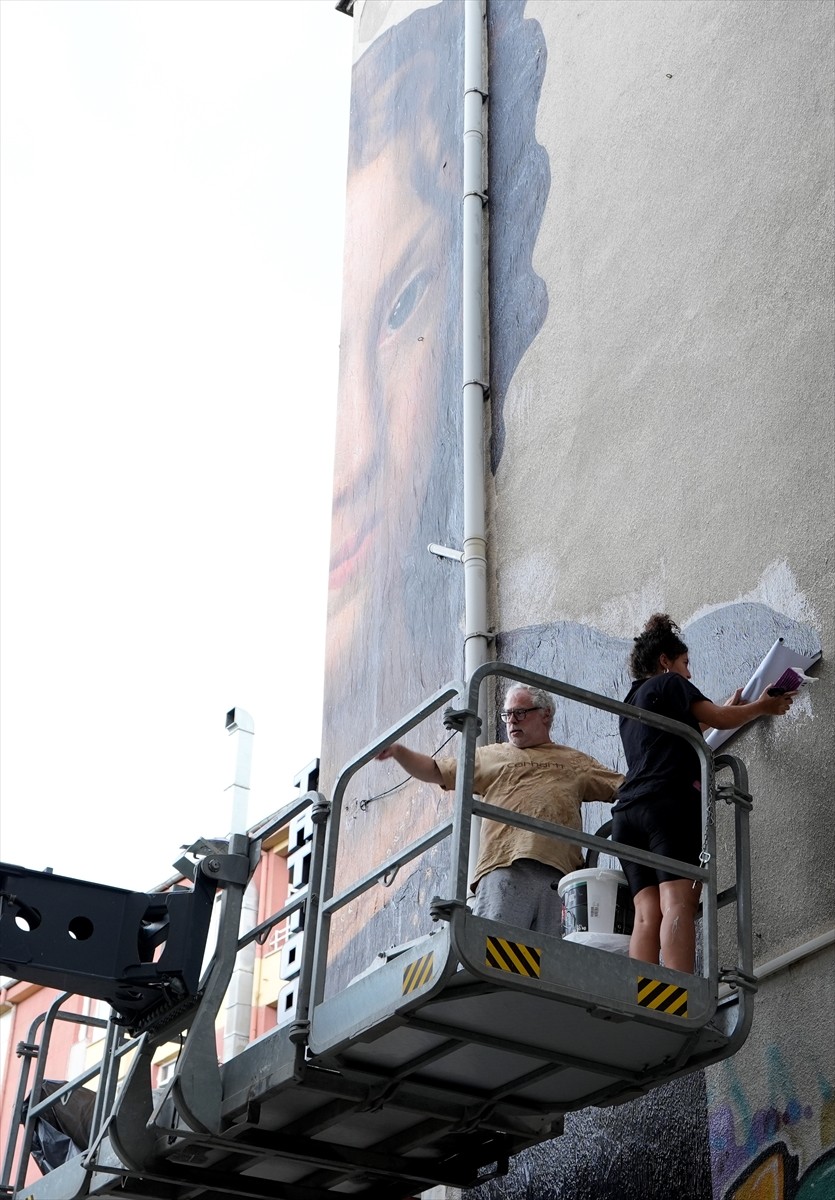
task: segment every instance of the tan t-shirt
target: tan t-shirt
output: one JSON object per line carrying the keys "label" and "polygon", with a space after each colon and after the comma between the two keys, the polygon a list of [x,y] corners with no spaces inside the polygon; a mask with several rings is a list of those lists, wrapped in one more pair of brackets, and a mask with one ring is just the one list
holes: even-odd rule
{"label": "tan t-shirt", "polygon": [[[540,746],[521,749],[507,743],[499,743],[477,748],[473,790],[487,803],[579,830],[582,826],[580,804],[584,801],[611,801],[624,778],[578,750],[548,742]],[[509,866],[518,859],[534,859],[566,873],[579,869],[583,861],[580,848],[551,837],[485,819],[482,825],[479,856],[472,888],[483,875],[498,868]],[[457,760],[453,758],[436,759],[446,790],[455,788]]]}

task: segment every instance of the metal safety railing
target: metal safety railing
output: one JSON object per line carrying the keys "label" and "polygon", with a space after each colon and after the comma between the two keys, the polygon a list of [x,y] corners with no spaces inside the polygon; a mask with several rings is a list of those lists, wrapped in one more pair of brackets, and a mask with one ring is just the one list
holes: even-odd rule
{"label": "metal safety railing", "polygon": [[[467,904],[469,844],[473,817],[478,816],[550,836],[586,849],[669,872],[702,884],[701,973],[711,980],[731,980],[748,989],[751,985],[750,868],[746,819],[750,805],[744,766],[732,756],[722,755],[716,759],[700,735],[682,723],[556,679],[506,663],[496,662],[478,667],[467,684],[453,682],[446,685],[358,753],[345,766],[336,780],[326,843],[313,972],[313,1006],[324,1000],[332,917],[376,884],[383,878],[443,841],[449,841],[448,897],[433,905],[433,916],[445,917],[452,907]],[[703,864],[698,866],[655,854],[588,833],[490,805],[472,795],[477,740],[480,729],[479,710],[480,688],[495,676],[533,687],[541,688],[558,697],[639,722],[682,738],[699,758],[703,843]],[[453,815],[375,865],[348,886],[335,890],[342,809],[346,790],[354,776],[382,750],[405,736],[451,700],[458,703],[446,712],[445,725],[461,731]],[[719,788],[719,797],[736,804],[736,884],[719,898],[716,890],[715,768],[719,766],[732,770],[735,783]],[[720,971],[718,964],[717,911],[720,905],[736,902],[738,954],[737,966]]]}
{"label": "metal safety railing", "polygon": [[331,923],[336,913],[379,882],[381,877],[401,867],[451,835],[453,829],[453,818],[443,821],[401,850],[393,854],[346,888],[335,894],[338,845],[343,803],[346,790],[353,777],[383,749],[397,741],[419,725],[462,692],[463,684],[449,683],[440,689],[348,762],[337,778],[334,788],[325,844],[312,977],[312,1005],[321,1003],[325,993],[328,953]]}
{"label": "metal safety railing", "polygon": [[[73,994],[65,992],[55,997],[47,1010],[36,1017],[30,1025],[26,1041],[18,1045],[17,1050],[21,1065],[0,1174],[0,1192],[15,1193],[24,1187],[38,1117],[81,1087],[101,1076],[91,1121],[92,1136],[96,1135],[104,1121],[106,1103],[112,1103],[118,1075],[118,1062],[130,1046],[125,1040],[125,1033],[114,1022],[88,1014],[61,1011]],[[41,1100],[37,1100],[45,1079],[51,1037],[57,1023],[77,1024],[106,1030],[100,1060]]]}
{"label": "metal safety railing", "polygon": [[[38,1116],[82,1086],[99,1077],[88,1145],[82,1148],[89,1170],[93,1169],[96,1149],[109,1126],[117,1100],[120,1066],[131,1052],[161,1044],[174,1036],[170,1027],[162,1027],[155,1037],[145,1033],[130,1038],[122,1025],[112,1020],[62,1010],[75,993],[63,992],[33,1021],[25,1042],[21,1043],[18,1051],[22,1061],[4,1154],[0,1167],[0,1193],[13,1195],[24,1188]],[[182,1021],[190,1024],[178,1060],[178,1068],[189,1059],[188,1044],[190,1038],[194,1049],[208,1038],[214,1048],[214,1010],[219,999],[211,985],[213,977],[226,978],[238,953],[254,941],[263,942],[273,927],[290,918],[298,909],[306,908],[304,923],[309,932],[303,943],[295,1016],[286,1033],[292,1041],[302,1042],[307,1029],[315,915],[324,843],[324,833],[329,805],[321,794],[309,791],[294,800],[256,830],[249,842],[251,847],[276,834],[309,807],[313,824],[312,867],[309,883],[260,924],[240,935],[236,926],[220,938],[201,979],[196,1014]],[[105,1029],[101,1060],[60,1087],[36,1103],[44,1079],[52,1036],[57,1022],[80,1024]],[[201,1000],[208,995],[208,1001],[200,1014]],[[122,1086],[132,1086],[130,1073]]]}
{"label": "metal safety railing", "polygon": [[[748,816],[751,805],[744,766],[731,755],[714,756],[701,738],[688,726],[544,675],[502,662],[479,666],[468,683],[450,681],[351,759],[338,775],[330,803],[317,791],[300,796],[248,838],[249,854],[310,806],[313,826],[309,882],[272,915],[241,935],[233,914],[201,979],[197,1013],[190,1020],[170,1092],[187,1124],[178,1137],[215,1139],[222,1131],[220,1075],[215,1053],[215,1017],[235,956],[254,941],[264,941],[273,927],[305,908],[296,1004],[292,1022],[271,1032],[294,1043],[300,1079],[306,1067],[305,1053],[317,1007],[325,999],[332,921],[346,906],[433,847],[446,847],[446,893],[431,903],[430,916],[444,920],[467,906],[469,846],[474,816],[553,837],[588,850],[668,871],[702,884],[702,973],[716,990],[720,981],[739,991],[741,1010],[725,1057],[745,1040],[753,1014],[746,997],[755,990],[752,961]],[[684,739],[699,760],[705,862],[697,866],[645,852],[590,833],[493,806],[473,795],[481,690],[494,676],[547,691],[556,697],[641,722]],[[23,1189],[36,1116],[72,1090],[101,1075],[90,1143],[81,1169],[95,1171],[100,1141],[108,1133],[117,1152],[128,1127],[130,1104],[121,1118],[118,1109],[131,1089],[148,1091],[151,1080],[138,1072],[119,1086],[119,1067],[124,1055],[143,1041],[137,1060],[172,1033],[172,1026],[129,1040],[117,1023],[61,1012],[65,993],[32,1025],[29,1058],[24,1062],[0,1180],[0,1192]],[[346,790],[356,775],[384,748],[405,737],[443,708],[445,725],[461,734],[452,814],[342,887],[337,887],[341,828]],[[58,1019],[108,1027],[104,1059],[37,1104],[50,1036]],[[731,886],[717,896],[715,804],[719,801],[734,805],[735,878]],[[718,908],[736,905],[737,963],[723,969],[718,966]],[[147,1152],[141,1135],[131,1140],[132,1166]],[[20,1139],[20,1122],[27,1090],[32,1097]],[[714,771],[730,772],[733,781],[716,783]],[[247,858],[245,846],[235,844],[237,857]],[[270,1054],[266,1046],[253,1048],[257,1057]],[[147,1154],[156,1153],[149,1128]],[[242,895],[245,879],[232,881]],[[44,1027],[39,1046],[34,1043],[41,1023]],[[182,1071],[191,1056],[192,1068]],[[16,1145],[20,1155],[14,1170]]]}
{"label": "metal safety railing", "polygon": [[254,838],[265,840],[290,823],[306,809],[310,807],[313,832],[310,854],[311,863],[307,885],[301,889],[283,906],[240,938],[237,945],[239,951],[254,940],[262,944],[272,928],[288,919],[297,911],[304,909],[303,927],[305,932],[301,950],[298,987],[293,1021],[289,1030],[290,1041],[302,1042],[309,1026],[309,1020],[316,926],[320,896],[327,825],[332,806],[320,792],[308,792],[289,804],[255,832]]}

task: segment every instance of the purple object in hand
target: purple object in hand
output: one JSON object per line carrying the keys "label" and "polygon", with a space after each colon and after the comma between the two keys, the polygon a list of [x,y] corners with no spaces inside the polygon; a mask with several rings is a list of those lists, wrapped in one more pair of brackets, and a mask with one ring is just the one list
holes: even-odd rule
{"label": "purple object in hand", "polygon": [[791,668],[787,668],[773,686],[768,689],[768,694],[773,696],[780,695],[797,690],[805,682],[804,678]]}

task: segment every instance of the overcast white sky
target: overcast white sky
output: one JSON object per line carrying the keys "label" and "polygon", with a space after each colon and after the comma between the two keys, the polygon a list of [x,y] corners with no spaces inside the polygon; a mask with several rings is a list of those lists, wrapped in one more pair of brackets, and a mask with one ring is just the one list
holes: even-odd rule
{"label": "overcast white sky", "polygon": [[255,720],[251,821],[293,798],[292,778],[319,750],[335,393],[336,389],[352,21],[322,0],[4,0],[0,6],[0,288],[0,400],[2,404],[2,575],[0,852],[4,860],[142,890],[167,878],[181,843],[228,832],[232,743],[224,728],[226,710],[240,704]]}

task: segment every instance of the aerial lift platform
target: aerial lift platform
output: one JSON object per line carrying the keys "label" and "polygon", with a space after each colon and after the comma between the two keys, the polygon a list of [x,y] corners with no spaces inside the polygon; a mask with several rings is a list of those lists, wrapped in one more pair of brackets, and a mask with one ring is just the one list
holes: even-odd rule
{"label": "aerial lift platform", "polygon": [[[12,1130],[0,1184],[14,1200],[56,1200],[113,1194],[127,1200],[330,1200],[340,1195],[399,1200],[438,1185],[473,1186],[506,1171],[511,1155],[561,1133],[564,1114],[583,1107],[615,1105],[735,1053],[748,1035],[753,1013],[748,816],[751,804],[744,767],[734,756],[714,756],[693,730],[668,719],[507,664],[493,663],[476,669],[469,683],[446,685],[346,765],[329,800],[316,791],[305,793],[249,838],[234,835],[227,850],[208,845],[194,872],[195,930],[205,924],[205,887],[223,889],[220,927],[213,959],[198,983],[163,953],[154,966],[125,964],[83,987],[113,1003],[89,1146],[35,1183],[23,1187],[35,1119],[51,1104],[91,1078],[94,1068],[38,1104],[47,1040],[65,997],[59,997],[44,1020],[40,1044],[32,1033],[18,1092],[16,1126],[27,1090],[33,1092],[18,1145]],[[472,796],[480,688],[496,675],[677,734],[692,744],[701,764],[705,855],[697,868],[483,803]],[[687,975],[545,934],[477,918],[466,905],[470,825],[476,816],[544,832],[587,849],[669,869],[702,883],[701,974]],[[445,725],[461,734],[453,815],[340,891],[335,888],[343,800],[350,781],[381,750],[443,708]],[[345,986],[327,981],[332,921],[341,910],[433,846],[448,854],[447,891],[431,901],[432,930],[402,947],[382,948],[373,966]],[[216,1059],[215,1022],[239,950],[300,909],[305,911],[295,1015],[221,1066]],[[263,839],[308,808],[312,825],[309,881],[287,905],[241,938],[238,931],[242,895]],[[64,956],[51,975],[49,937],[26,963],[16,937],[7,937],[16,914],[39,907],[40,929],[50,926],[47,911],[66,916],[70,882],[54,879],[55,900],[47,901],[44,874],[1,867],[0,971],[76,990],[79,980]],[[730,885],[717,892],[715,805],[720,801],[733,807],[733,847],[721,868]],[[160,1091],[150,1088],[153,1050],[176,1036],[184,1037],[174,1076]],[[718,911],[727,906],[735,916],[734,963],[719,967]],[[152,999],[126,994],[125,979],[138,974]],[[145,946],[163,934],[145,930]]]}

